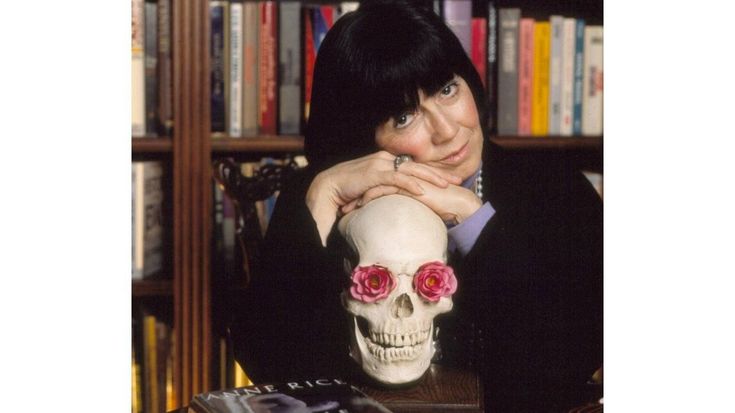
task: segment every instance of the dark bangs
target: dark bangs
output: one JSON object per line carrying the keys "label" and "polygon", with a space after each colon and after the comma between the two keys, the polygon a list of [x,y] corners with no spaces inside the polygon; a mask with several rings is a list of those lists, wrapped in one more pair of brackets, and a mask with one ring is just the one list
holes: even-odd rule
{"label": "dark bangs", "polygon": [[485,110],[484,91],[479,77],[457,38],[433,11],[400,2],[366,2],[355,12],[341,17],[327,35],[319,50],[315,67],[311,104],[311,112],[305,139],[305,152],[311,163],[323,164],[325,168],[332,164],[368,154],[377,150],[374,139],[375,131],[380,124],[409,110],[416,109],[420,103],[419,90],[430,96],[438,92],[457,74],[466,81],[473,93],[482,121]]}

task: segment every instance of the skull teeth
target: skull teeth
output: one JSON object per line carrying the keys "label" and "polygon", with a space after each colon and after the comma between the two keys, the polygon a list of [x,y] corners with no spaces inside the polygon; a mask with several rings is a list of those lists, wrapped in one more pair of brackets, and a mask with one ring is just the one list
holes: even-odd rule
{"label": "skull teeth", "polygon": [[395,347],[384,347],[375,343],[368,339],[365,340],[365,341],[370,352],[375,358],[386,362],[390,362],[400,360],[415,360],[421,353],[421,344],[411,346]]}
{"label": "skull teeth", "polygon": [[370,343],[384,347],[405,347],[414,346],[422,343],[429,338],[429,330],[405,334],[400,334],[378,333],[370,330]]}

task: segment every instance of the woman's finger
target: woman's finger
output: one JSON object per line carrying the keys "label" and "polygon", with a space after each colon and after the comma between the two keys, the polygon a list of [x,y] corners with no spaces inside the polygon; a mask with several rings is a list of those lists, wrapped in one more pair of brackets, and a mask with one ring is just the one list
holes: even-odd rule
{"label": "woman's finger", "polygon": [[400,193],[404,192],[399,188],[395,186],[381,185],[370,188],[362,196],[357,202],[357,206],[362,206],[373,200],[383,196]]}
{"label": "woman's finger", "polygon": [[380,180],[377,185],[373,186],[388,185],[398,187],[403,189],[415,195],[421,195],[425,192],[418,179],[410,175],[392,171],[386,171],[381,173]]}

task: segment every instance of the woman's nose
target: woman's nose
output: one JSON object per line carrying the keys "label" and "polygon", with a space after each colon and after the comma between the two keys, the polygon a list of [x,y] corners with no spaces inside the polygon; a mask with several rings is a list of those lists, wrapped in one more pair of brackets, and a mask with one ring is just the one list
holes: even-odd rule
{"label": "woman's nose", "polygon": [[454,138],[458,132],[459,125],[452,117],[450,113],[447,113],[440,108],[437,109],[431,112],[429,116],[432,129],[432,142],[435,144],[441,144]]}

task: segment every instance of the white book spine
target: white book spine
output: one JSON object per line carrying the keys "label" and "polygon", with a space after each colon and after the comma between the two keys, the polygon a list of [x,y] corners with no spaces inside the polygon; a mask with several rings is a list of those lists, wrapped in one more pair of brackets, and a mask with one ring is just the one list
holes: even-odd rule
{"label": "white book spine", "polygon": [[229,108],[230,114],[229,119],[228,134],[232,137],[242,137],[242,102],[243,96],[242,92],[243,76],[242,55],[243,57],[242,31],[243,7],[242,3],[234,2],[230,4],[230,80]]}
{"label": "white book spine", "polygon": [[582,135],[587,136],[600,136],[603,132],[603,26],[588,26],[585,27],[584,42],[584,61],[582,127]]}
{"label": "white book spine", "polygon": [[242,109],[243,129],[243,135],[248,136],[257,135],[258,95],[257,85],[258,71],[257,49],[258,41],[258,21],[259,17],[258,8],[258,3],[254,2],[245,2],[243,8],[243,49],[243,105]]}
{"label": "white book spine", "polygon": [[551,38],[550,53],[549,80],[549,106],[548,135],[559,135],[561,124],[561,88],[562,64],[563,16],[553,15],[550,19]]}
{"label": "white book spine", "polygon": [[572,126],[573,114],[573,98],[574,76],[575,33],[576,21],[574,18],[565,18],[563,23],[562,48],[561,105],[561,124],[559,134],[563,136],[571,136],[573,130]]}
{"label": "white book spine", "polygon": [[144,162],[134,162],[132,167],[133,183],[133,232],[132,236],[133,248],[133,258],[132,279],[142,279],[144,266],[144,244],[145,222],[144,187]]}
{"label": "white book spine", "polygon": [[131,59],[132,63],[131,72],[131,96],[132,110],[131,117],[133,137],[141,137],[145,136],[146,128],[145,96],[145,70],[144,31],[145,25],[144,21],[145,11],[145,4],[144,0],[132,0],[132,54]]}

